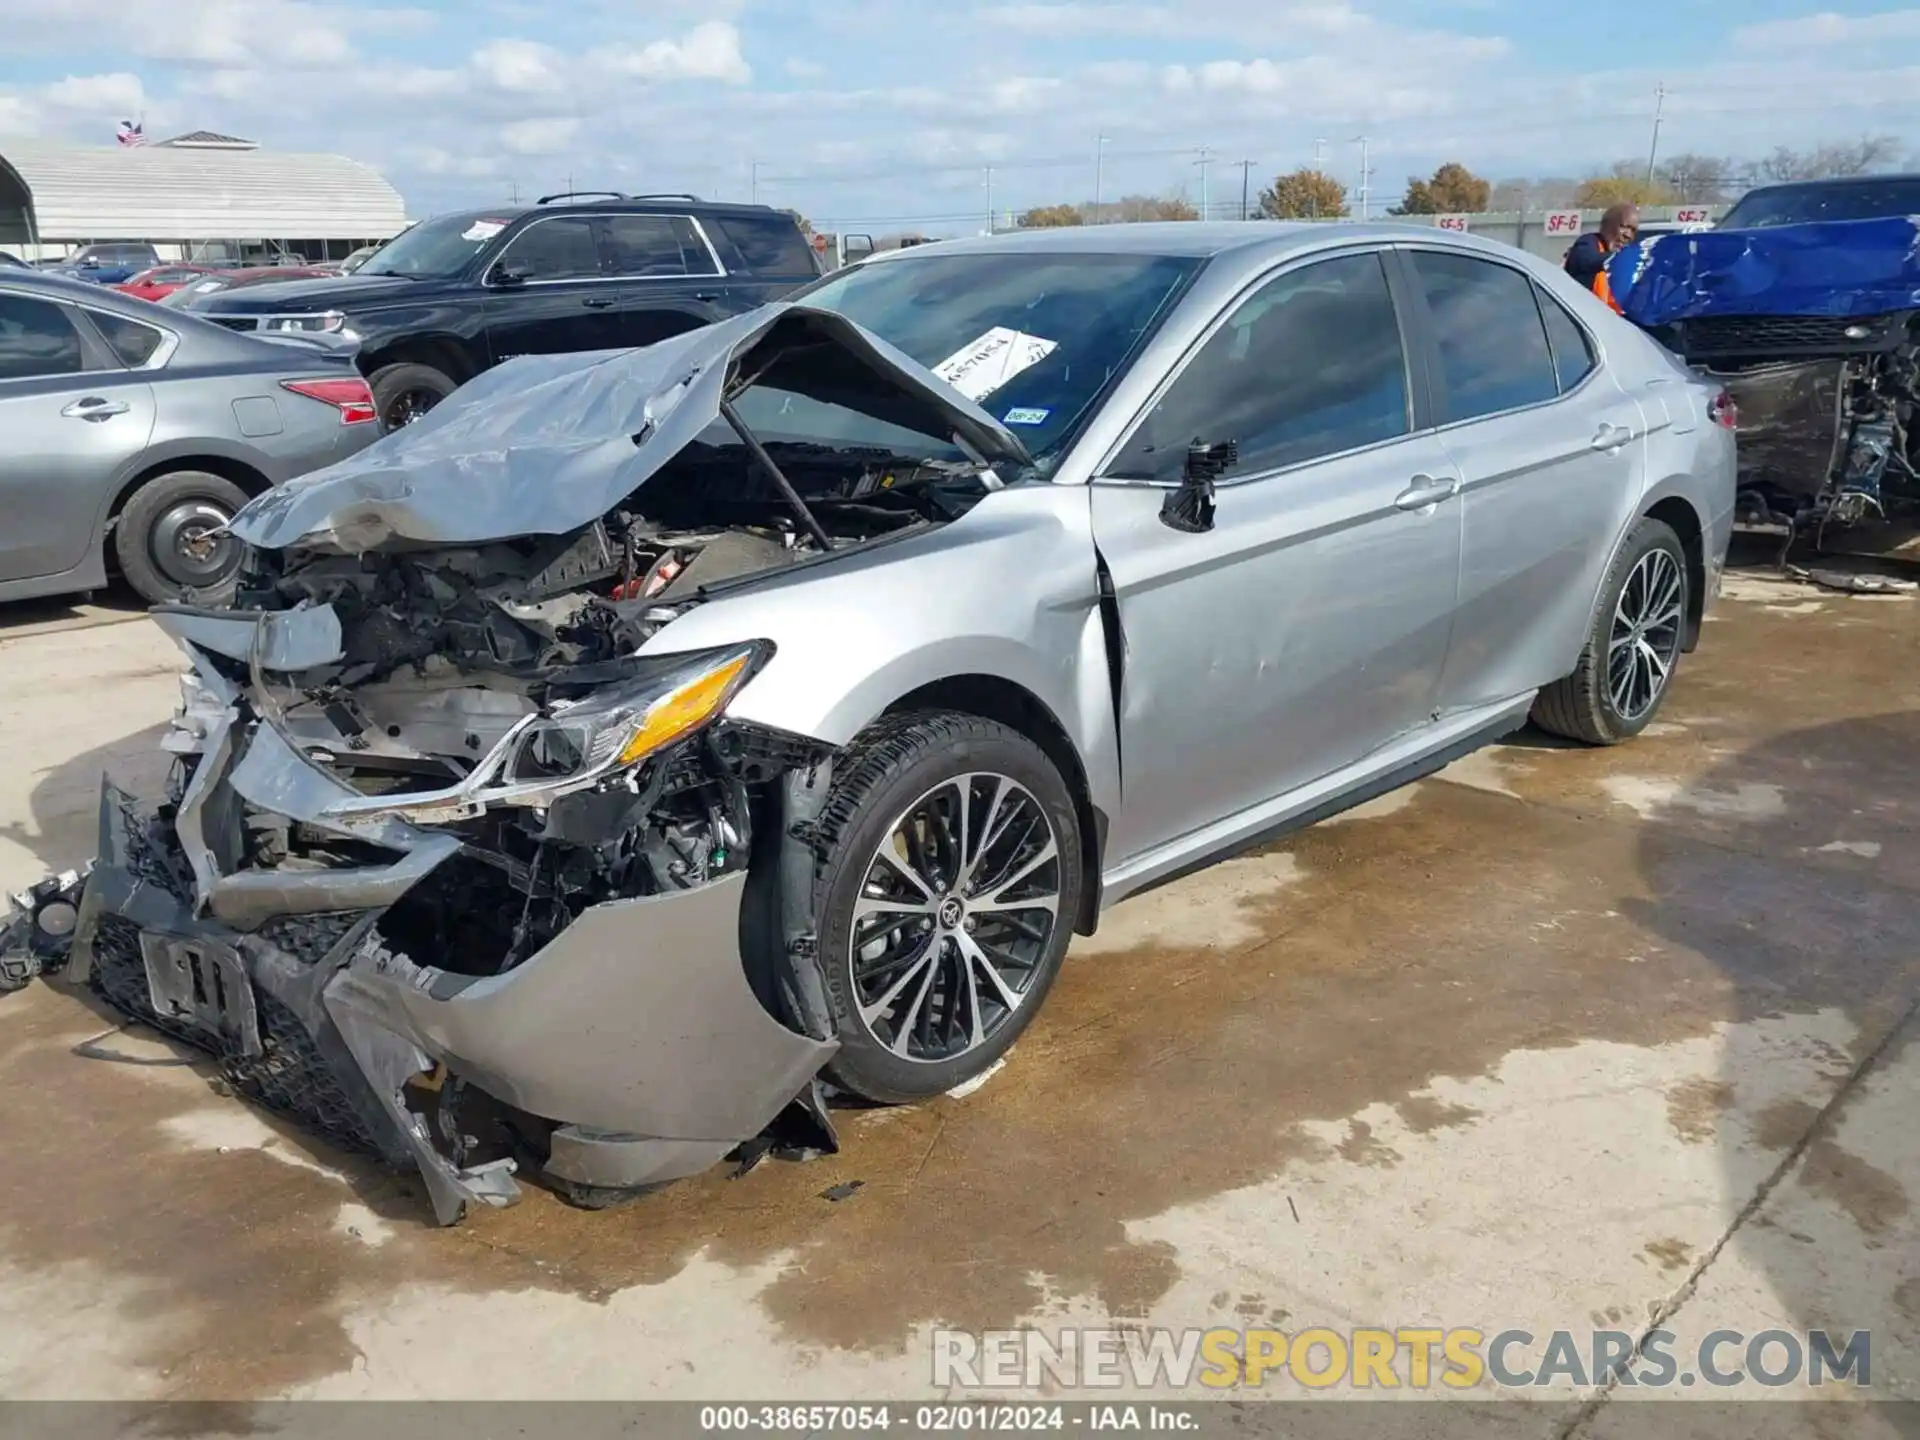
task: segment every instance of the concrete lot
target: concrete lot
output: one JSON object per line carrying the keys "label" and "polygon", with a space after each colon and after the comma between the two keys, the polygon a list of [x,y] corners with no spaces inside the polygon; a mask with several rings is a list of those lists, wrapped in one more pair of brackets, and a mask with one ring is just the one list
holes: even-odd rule
{"label": "concrete lot", "polygon": [[[41,986],[0,1003],[0,1395],[16,1397],[907,1397],[931,1393],[928,1334],[933,1325],[1448,1326],[1641,1330],[1658,1318],[1688,1346],[1716,1328],[1872,1330],[1874,1391],[1920,1399],[1920,1019],[1920,601],[1831,595],[1738,573],[1660,724],[1636,745],[1593,753],[1526,736],[1352,815],[1127,904],[1075,952],[1043,1015],[1004,1067],[973,1093],[914,1110],[844,1113],[839,1157],[700,1178],[613,1214],[578,1213],[537,1191],[519,1208],[436,1231],[417,1187],[327,1151],[220,1093],[209,1072],[135,1031],[74,1051],[114,1021],[77,997]],[[100,770],[148,791],[162,778],[153,741],[175,698],[173,651],[148,624],[113,611],[0,616],[0,657],[0,880],[13,887],[87,855]],[[1580,1434],[1633,1433],[1631,1395],[1586,1413]],[[1764,1398],[1808,1392],[1749,1388],[1670,1395]]]}

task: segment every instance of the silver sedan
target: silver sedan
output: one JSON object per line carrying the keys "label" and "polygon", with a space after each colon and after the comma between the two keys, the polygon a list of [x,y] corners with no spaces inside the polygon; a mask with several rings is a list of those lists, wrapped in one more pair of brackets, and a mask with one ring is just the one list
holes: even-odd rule
{"label": "silver sedan", "polygon": [[369,395],[346,350],[309,341],[255,339],[90,283],[10,267],[0,270],[0,500],[8,519],[0,529],[0,601],[88,590],[106,583],[110,564],[148,601],[176,600],[190,588],[212,598],[229,585],[242,548],[222,528],[249,499],[281,481],[356,453],[381,433]]}
{"label": "silver sedan", "polygon": [[908,249],[830,275],[799,297],[639,351],[525,358],[499,366],[366,454],[261,496],[233,524],[252,549],[233,609],[159,611],[195,669],[169,748],[186,758],[180,788],[158,812],[108,789],[93,875],[34,891],[0,956],[17,980],[40,967],[223,1057],[235,1091],[422,1172],[441,1220],[515,1199],[518,1167],[590,1205],[775,1145],[832,1146],[831,1090],[897,1103],[940,1094],[994,1065],[1041,1008],[1072,935],[1130,893],[1401,785],[1528,722],[1593,745],[1628,740],[1656,716],[1717,588],[1734,512],[1734,415],[1726,399],[1553,268],[1485,240],[1393,227],[1170,224],[1061,231]]}

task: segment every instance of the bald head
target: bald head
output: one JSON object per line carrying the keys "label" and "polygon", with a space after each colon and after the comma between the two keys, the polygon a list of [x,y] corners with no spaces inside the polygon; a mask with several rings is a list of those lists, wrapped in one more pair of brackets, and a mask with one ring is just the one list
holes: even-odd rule
{"label": "bald head", "polygon": [[1601,218],[1599,229],[1601,236],[1610,245],[1619,245],[1632,243],[1636,236],[1640,217],[1637,206],[1630,202],[1620,202],[1608,208]]}

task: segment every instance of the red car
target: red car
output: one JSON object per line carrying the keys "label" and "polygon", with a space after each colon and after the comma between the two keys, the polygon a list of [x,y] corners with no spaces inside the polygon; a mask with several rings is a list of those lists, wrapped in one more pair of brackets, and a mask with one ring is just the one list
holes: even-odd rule
{"label": "red car", "polygon": [[110,288],[151,301],[158,301],[201,275],[211,273],[211,267],[178,264],[150,268],[135,275],[125,282]]}
{"label": "red car", "polygon": [[311,278],[337,278],[332,270],[313,266],[262,266],[230,269],[205,269],[176,286],[159,302],[172,308],[189,308],[200,296],[233,288]]}

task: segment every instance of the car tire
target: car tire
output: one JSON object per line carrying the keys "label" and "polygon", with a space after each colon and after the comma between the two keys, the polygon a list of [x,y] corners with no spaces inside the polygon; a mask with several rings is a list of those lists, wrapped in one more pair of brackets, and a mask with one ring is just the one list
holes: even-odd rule
{"label": "car tire", "polygon": [[370,385],[382,430],[390,431],[400,428],[425,414],[458,388],[457,382],[440,370],[428,365],[408,362],[384,366],[371,373]]}
{"label": "car tire", "polygon": [[906,1103],[935,1096],[979,1075],[999,1061],[1031,1021],[1054,981],[1073,931],[1081,893],[1081,844],[1073,795],[1055,765],[1036,744],[1008,726],[957,712],[921,712],[889,718],[855,738],[819,819],[814,911],[826,999],[840,1044],[826,1077],[845,1090],[881,1103]]}
{"label": "car tire", "polygon": [[208,539],[207,532],[228,523],[251,498],[240,486],[221,476],[202,471],[182,470],[158,475],[144,482],[130,497],[113,524],[114,553],[122,577],[149,604],[179,601],[190,591],[200,603],[222,604],[231,596],[244,546],[231,535]]}
{"label": "car tire", "polygon": [[1552,734],[1597,746],[1615,745],[1638,735],[1655,718],[1665,700],[1682,653],[1690,599],[1687,553],[1675,532],[1661,520],[1643,517],[1629,534],[1606,575],[1577,667],[1571,674],[1543,690],[1536,699],[1531,718],[1536,725]]}

